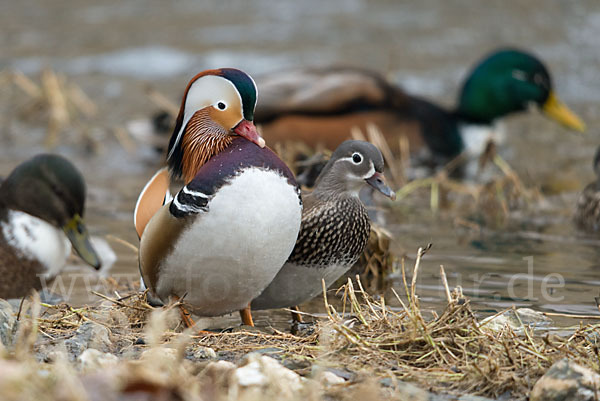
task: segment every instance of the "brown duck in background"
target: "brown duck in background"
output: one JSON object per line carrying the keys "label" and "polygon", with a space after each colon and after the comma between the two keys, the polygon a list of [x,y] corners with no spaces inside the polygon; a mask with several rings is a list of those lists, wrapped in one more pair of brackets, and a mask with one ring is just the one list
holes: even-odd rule
{"label": "brown duck in background", "polygon": [[33,289],[39,290],[62,270],[73,247],[82,259],[96,269],[100,268],[100,260],[90,242],[87,230],[83,222],[84,207],[86,190],[83,178],[76,168],[67,160],[60,156],[47,154],[37,156],[19,165],[0,185],[0,298],[14,298],[26,296]]}
{"label": "brown duck in background", "polygon": [[547,116],[574,130],[583,131],[585,127],[582,121],[561,102],[554,93],[550,73],[541,61],[529,53],[514,49],[503,49],[491,53],[476,65],[463,84],[459,94],[458,105],[454,110],[447,110],[422,98],[408,94],[376,72],[350,67],[301,69],[270,73],[256,79],[262,91],[255,111],[255,123],[260,124],[265,140],[272,145],[278,141],[297,140],[312,146],[322,144],[331,150],[350,137],[350,130],[354,125],[364,131],[368,123],[374,123],[380,128],[392,150],[398,152],[401,135],[407,136],[411,153],[426,148],[434,164],[445,163],[465,150],[464,129],[471,125],[491,127],[494,122],[508,114],[527,111],[531,103],[537,105]]}

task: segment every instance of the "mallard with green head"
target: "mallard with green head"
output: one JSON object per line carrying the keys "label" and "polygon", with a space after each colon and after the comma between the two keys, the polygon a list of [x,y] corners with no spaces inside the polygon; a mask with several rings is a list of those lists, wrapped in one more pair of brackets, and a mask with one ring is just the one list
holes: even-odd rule
{"label": "mallard with green head", "polygon": [[375,72],[354,68],[301,69],[268,74],[257,80],[261,89],[254,120],[262,126],[262,132],[268,144],[286,140],[298,140],[314,146],[321,143],[331,150],[350,137],[353,126],[366,130],[367,124],[374,123],[380,128],[393,151],[398,151],[401,136],[408,138],[411,154],[426,148],[435,163],[442,163],[457,156],[467,148],[465,133],[468,127],[477,126],[490,127],[504,116],[528,110],[534,104],[546,115],[573,130],[584,131],[585,125],[555,94],[550,73],[544,64],[532,54],[516,49],[501,49],[487,56],[476,65],[463,84],[458,97],[458,104],[454,110],[447,110],[424,99],[408,94]]}
{"label": "mallard with green head", "polygon": [[97,269],[101,266],[100,259],[91,244],[87,230],[83,220],[86,189],[83,177],[69,161],[60,156],[43,153],[19,165],[0,185],[0,298],[15,298],[25,296],[33,289],[39,290],[62,270],[73,247],[85,262]]}
{"label": "mallard with green head", "polygon": [[600,231],[600,146],[596,152],[593,162],[594,170],[596,174],[596,180],[587,185],[578,197],[575,210],[574,219],[576,226],[580,229],[591,232],[596,232]]}

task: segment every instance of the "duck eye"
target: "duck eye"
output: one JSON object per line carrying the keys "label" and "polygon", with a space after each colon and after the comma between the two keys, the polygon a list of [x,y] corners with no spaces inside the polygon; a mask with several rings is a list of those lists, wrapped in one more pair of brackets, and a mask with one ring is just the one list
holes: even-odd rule
{"label": "duck eye", "polygon": [[535,74],[533,77],[533,82],[537,85],[547,89],[549,89],[549,87],[548,83],[544,77],[540,74]]}
{"label": "duck eye", "polygon": [[220,101],[222,102],[218,102],[217,106],[219,110],[224,110],[228,107],[227,106],[224,102]]}
{"label": "duck eye", "polygon": [[354,153],[352,156],[352,161],[356,164],[358,164],[362,162],[362,156],[358,153]]}

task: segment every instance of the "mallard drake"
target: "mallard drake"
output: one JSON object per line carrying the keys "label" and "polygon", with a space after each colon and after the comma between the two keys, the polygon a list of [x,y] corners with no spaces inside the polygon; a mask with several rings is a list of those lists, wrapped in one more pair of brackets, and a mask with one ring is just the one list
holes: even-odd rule
{"label": "mallard drake", "polygon": [[586,186],[579,196],[576,205],[574,217],[574,221],[577,227],[583,230],[594,232],[600,231],[600,146],[596,152],[593,162],[593,167],[596,174],[596,180]]}
{"label": "mallard drake", "polygon": [[[150,180],[140,195],[135,213],[135,226],[140,237],[139,264],[144,283],[155,297],[164,302],[185,297],[185,303],[198,316],[218,316],[246,308],[252,299],[258,296],[273,279],[292,251],[300,227],[302,204],[299,188],[290,170],[264,143],[252,122],[257,93],[252,77],[234,68],[204,71],[192,79],[186,89],[168,151],[168,169],[162,169]],[[184,185],[171,200],[168,195],[169,182],[180,177]]]}
{"label": "mallard drake", "polygon": [[33,289],[40,290],[62,270],[73,247],[81,259],[96,269],[101,268],[101,262],[90,242],[89,235],[83,220],[86,189],[84,179],[76,168],[66,159],[58,155],[41,154],[17,166],[0,186],[0,277],[0,298],[16,298],[26,296]]}
{"label": "mallard drake", "polygon": [[553,90],[552,81],[549,71],[540,60],[531,54],[517,49],[502,49],[492,53],[477,63],[463,84],[458,97],[458,104],[454,110],[447,110],[419,97],[408,94],[376,72],[346,67],[332,68],[300,69],[267,74],[258,80],[262,93],[256,108],[255,122],[261,126],[263,137],[270,143],[288,140],[299,140],[314,146],[321,143],[331,150],[350,137],[351,127],[356,126],[364,131],[368,123],[375,123],[382,131],[393,151],[398,151],[401,135],[408,138],[411,153],[426,148],[437,165],[455,157],[465,149],[465,134],[469,126],[490,126],[499,119],[512,113],[523,112],[532,104],[537,105],[546,115],[567,127],[579,131],[584,131],[585,127],[582,121],[560,101]]}
{"label": "mallard drake", "polygon": [[268,287],[251,304],[251,308],[256,310],[277,308],[292,307],[311,299],[322,292],[322,278],[328,287],[345,273],[358,260],[366,245],[370,234],[370,222],[367,212],[358,195],[361,188],[367,184],[391,199],[395,199],[395,194],[383,181],[384,160],[380,151],[372,144],[362,141],[351,140],[344,142],[336,149],[331,158],[318,177],[313,191],[303,196],[304,204],[301,229],[292,253],[283,267]]}

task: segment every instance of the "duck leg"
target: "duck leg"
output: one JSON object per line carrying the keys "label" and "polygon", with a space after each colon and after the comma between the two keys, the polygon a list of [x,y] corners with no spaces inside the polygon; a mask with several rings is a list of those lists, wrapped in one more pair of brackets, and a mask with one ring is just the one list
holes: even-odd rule
{"label": "duck leg", "polygon": [[249,303],[247,307],[239,311],[243,324],[249,326],[254,327],[253,319],[252,317],[250,303]]}
{"label": "duck leg", "polygon": [[301,312],[298,306],[294,306],[290,308],[292,310],[291,314],[293,322],[301,323],[305,323],[304,322],[302,315],[298,312]]}
{"label": "duck leg", "polygon": [[179,304],[179,308],[181,317],[183,322],[187,329],[188,328],[193,327],[195,326],[195,322],[193,321],[191,317],[191,313],[187,310],[183,304]]}
{"label": "duck leg", "polygon": [[195,326],[195,322],[193,321],[191,317],[191,313],[186,309],[182,301],[183,298],[181,298],[177,296],[172,296],[172,302],[174,302],[179,309],[182,320],[187,329],[188,328],[193,327]]}
{"label": "duck leg", "polygon": [[[176,302],[179,302],[178,306],[182,320],[187,329],[195,326],[195,323],[191,317],[191,313],[186,309],[184,305],[180,302],[181,298],[177,297],[174,297]],[[213,334],[209,331],[203,330],[198,330],[197,333],[201,335],[209,334]]]}

